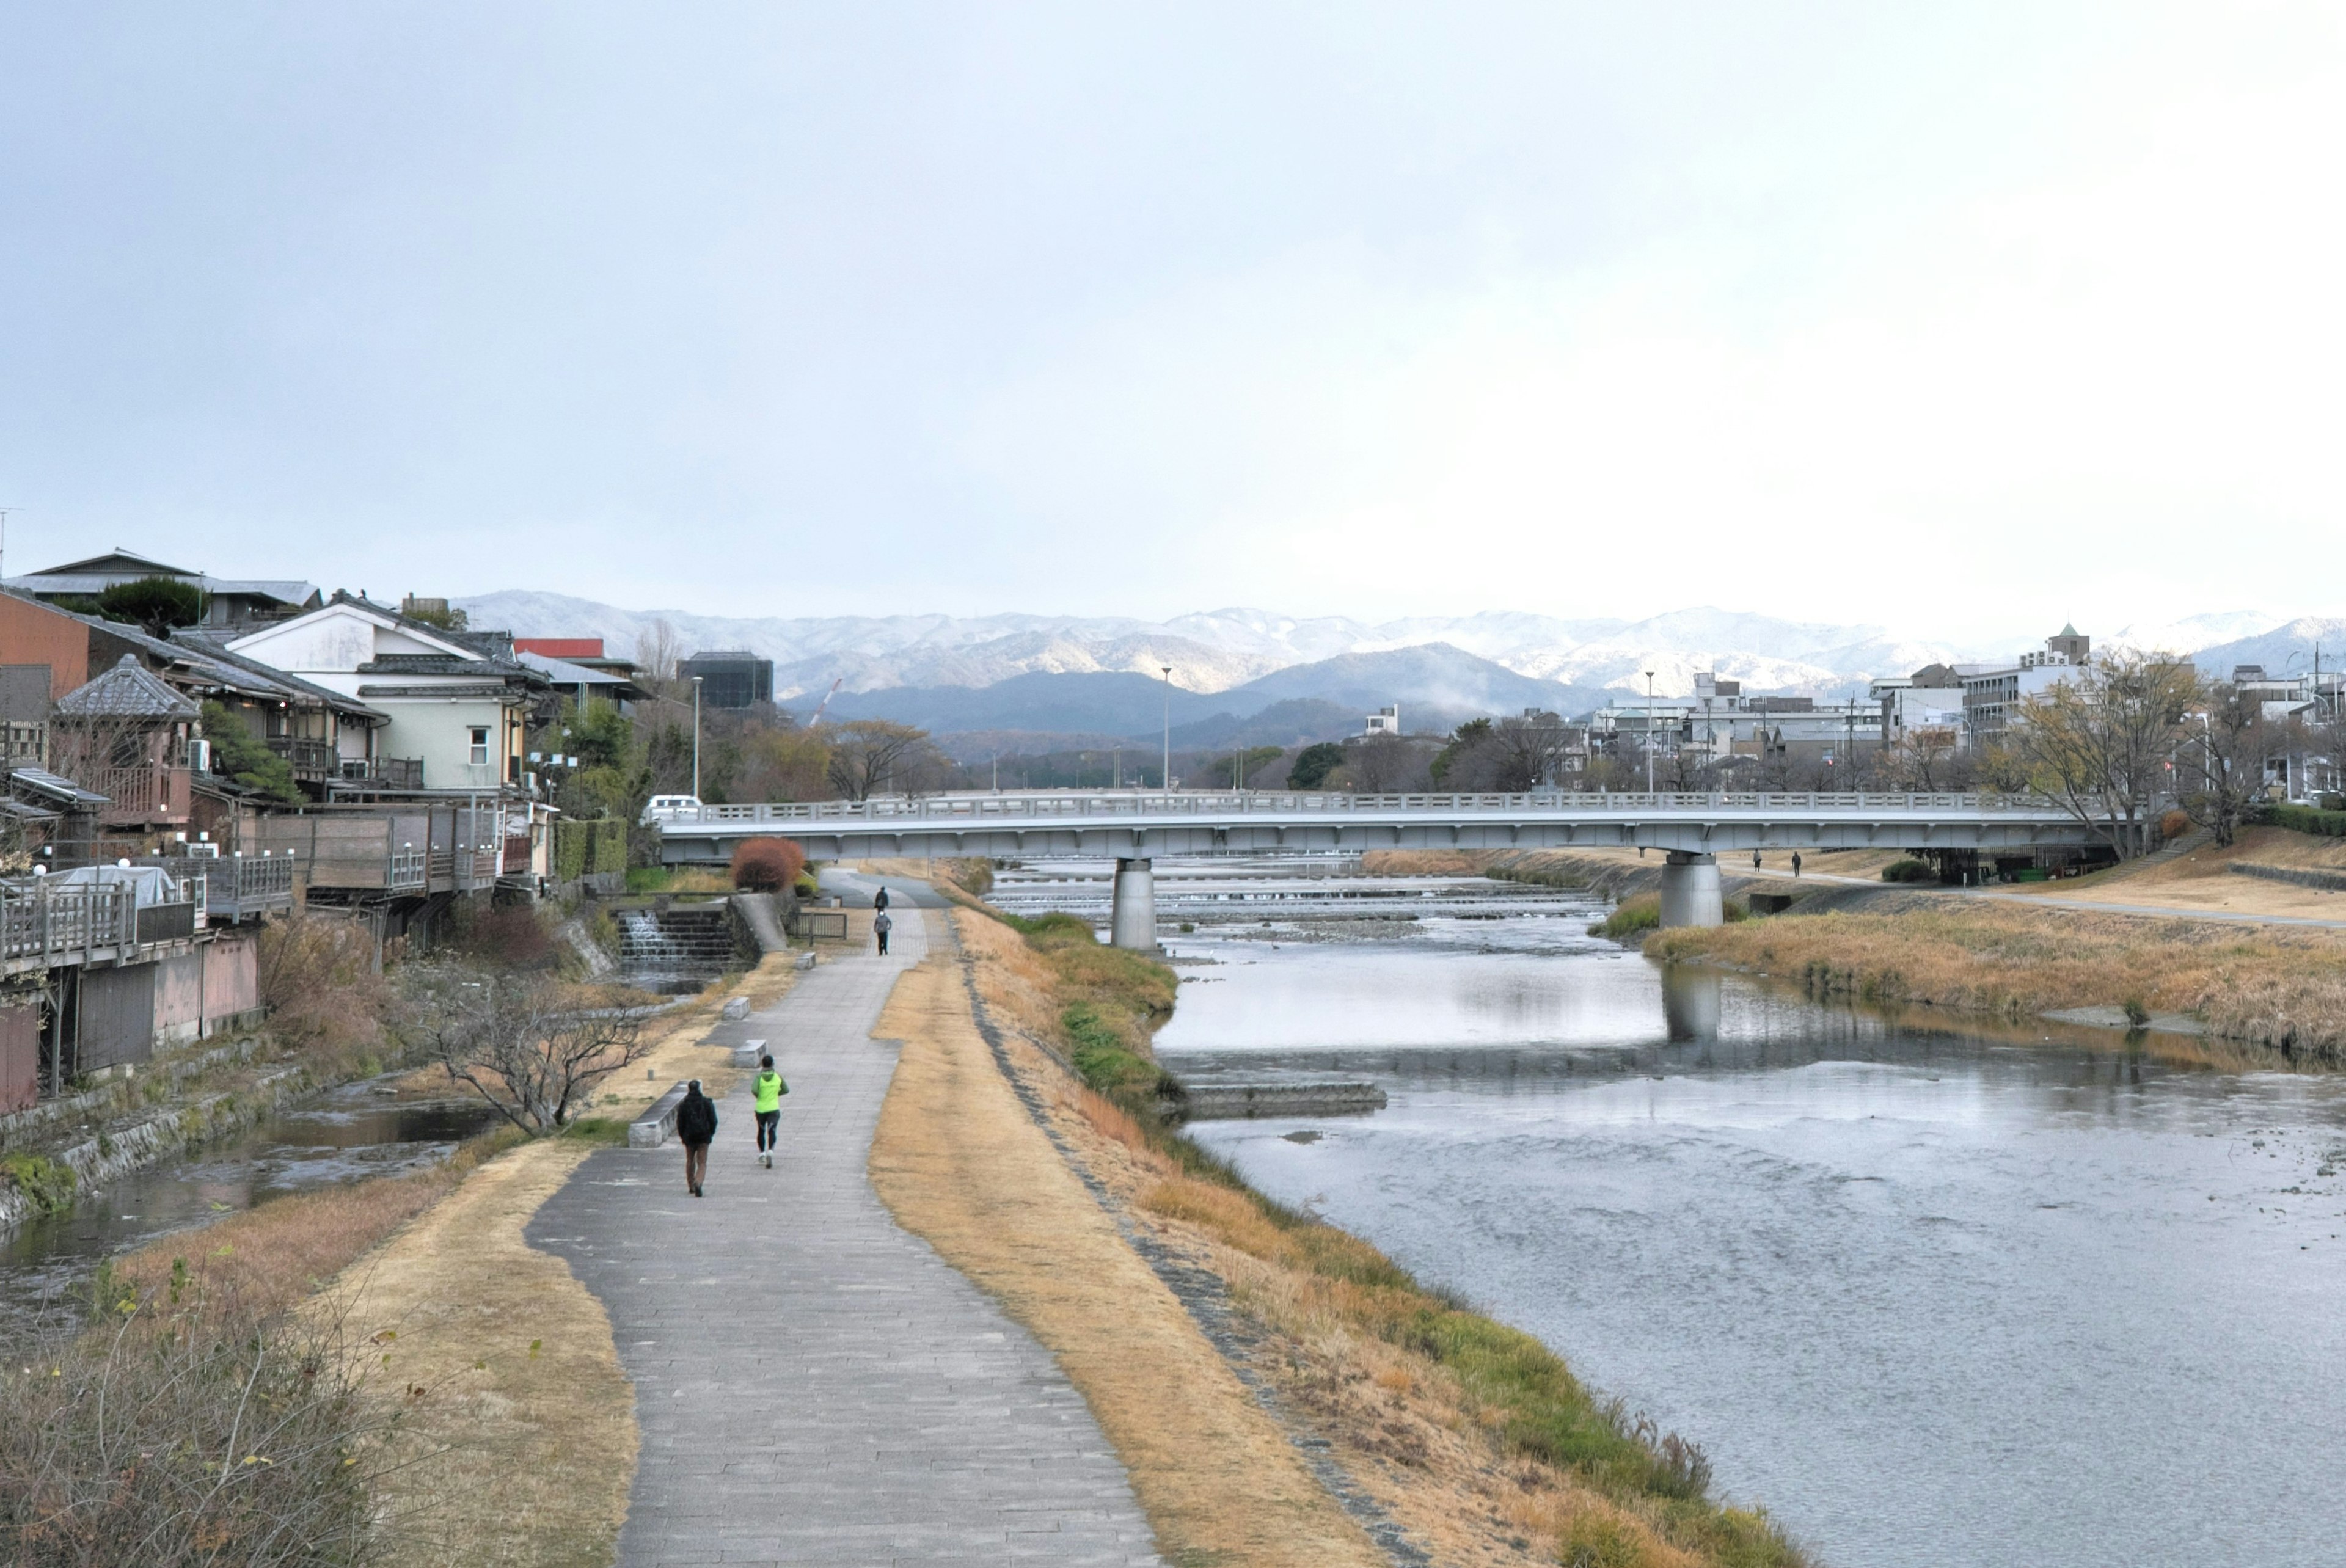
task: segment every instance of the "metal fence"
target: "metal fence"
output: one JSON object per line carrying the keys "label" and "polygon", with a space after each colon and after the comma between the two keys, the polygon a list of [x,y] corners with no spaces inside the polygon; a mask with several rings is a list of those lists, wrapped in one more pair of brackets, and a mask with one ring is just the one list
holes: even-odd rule
{"label": "metal fence", "polygon": [[902,820],[924,821],[1244,816],[1249,814],[1308,815],[1386,814],[1396,810],[1590,813],[1720,810],[1878,811],[2040,815],[2054,808],[2034,797],[1964,792],[1595,792],[1353,794],[1330,791],[1120,792],[958,796],[842,801],[711,805],[674,814],[669,824]]}

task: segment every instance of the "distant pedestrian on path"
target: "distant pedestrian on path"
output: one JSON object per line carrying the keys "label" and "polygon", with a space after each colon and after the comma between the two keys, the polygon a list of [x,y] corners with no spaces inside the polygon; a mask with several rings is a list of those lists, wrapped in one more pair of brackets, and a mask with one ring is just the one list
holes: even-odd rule
{"label": "distant pedestrian on path", "polygon": [[889,936],[892,922],[890,916],[883,911],[876,914],[873,925],[879,955],[885,956],[889,952]]}
{"label": "distant pedestrian on path", "polygon": [[718,1115],[714,1103],[702,1093],[700,1080],[690,1080],[685,1098],[676,1111],[676,1132],[686,1151],[688,1188],[692,1196],[701,1196],[709,1148],[718,1128]]}
{"label": "distant pedestrian on path", "polygon": [[779,1118],[779,1098],[790,1092],[786,1083],[775,1069],[774,1058],[769,1054],[761,1056],[761,1071],[754,1081],[753,1089],[757,1126],[758,1152],[765,1168],[772,1168],[772,1151],[776,1144]]}
{"label": "distant pedestrian on path", "polygon": [[891,901],[889,890],[883,883],[878,890],[874,897],[873,908],[877,911],[883,911],[889,908]]}
{"label": "distant pedestrian on path", "polygon": [[1796,879],[1800,875],[1802,860],[1800,854],[1797,850],[1792,853],[1790,862],[1793,874]]}
{"label": "distant pedestrian on path", "polygon": [[1755,871],[1760,870],[1762,865],[1760,850],[1755,849],[1752,853],[1752,863]]}

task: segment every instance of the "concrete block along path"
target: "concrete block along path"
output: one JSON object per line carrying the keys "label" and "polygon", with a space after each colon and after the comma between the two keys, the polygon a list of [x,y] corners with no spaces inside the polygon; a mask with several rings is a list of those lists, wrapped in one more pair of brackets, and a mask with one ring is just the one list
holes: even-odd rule
{"label": "concrete block along path", "polygon": [[732,1029],[766,1040],[788,1082],[775,1170],[758,1166],[748,1085],[721,1104],[703,1200],[686,1194],[681,1147],[597,1151],[530,1223],[529,1242],[563,1257],[608,1311],[622,1363],[634,1383],[642,1448],[618,1553],[621,1564],[1159,1563],[1124,1470],[1082,1400],[1047,1353],[986,1297],[892,1220],[866,1180],[868,1149],[895,1064],[896,1045],[868,1037],[899,972],[925,956],[928,889],[893,883],[894,954],[844,958],[816,968],[778,1004]]}

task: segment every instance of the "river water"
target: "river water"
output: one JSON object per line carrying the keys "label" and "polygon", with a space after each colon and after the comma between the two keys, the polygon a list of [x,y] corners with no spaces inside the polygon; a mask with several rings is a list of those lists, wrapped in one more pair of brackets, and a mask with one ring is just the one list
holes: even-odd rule
{"label": "river water", "polygon": [[[1453,879],[1407,919],[1422,889],[1392,882],[1384,902],[1326,902],[1331,922],[1218,902],[1207,881],[1190,887],[1194,932],[1166,938],[1186,983],[1159,1054],[1187,1078],[1371,1077],[1391,1096],[1374,1115],[1194,1125],[1266,1192],[1317,1211],[1558,1349],[1588,1381],[1706,1447],[1723,1496],[1766,1505],[1793,1535],[1837,1567],[2346,1563],[2346,1489],[2336,1484],[2346,1387],[2346,1080],[2182,1068],[2105,1033],[1992,1037],[1804,1002],[1755,983],[1662,970],[1583,931],[1599,908],[1484,882],[1484,908]],[[1013,881],[1005,901],[1105,908],[1103,892]]]}
{"label": "river water", "polygon": [[123,1176],[97,1192],[82,1192],[70,1211],[32,1220],[0,1239],[0,1342],[12,1343],[71,1326],[78,1318],[77,1289],[102,1258],[280,1196],[423,1166],[446,1159],[461,1141],[487,1128],[495,1115],[479,1100],[398,1101],[388,1096],[388,1080],[370,1080],[329,1090],[287,1108],[240,1135]]}

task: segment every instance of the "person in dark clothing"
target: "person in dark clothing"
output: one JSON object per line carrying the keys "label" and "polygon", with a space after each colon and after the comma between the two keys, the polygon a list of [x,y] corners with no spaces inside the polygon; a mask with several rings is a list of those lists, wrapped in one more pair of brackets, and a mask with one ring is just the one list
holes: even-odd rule
{"label": "person in dark clothing", "polygon": [[873,904],[874,910],[883,911],[889,908],[891,901],[889,890],[882,884],[876,892]]}
{"label": "person in dark clothing", "polygon": [[676,1111],[676,1134],[686,1149],[688,1189],[693,1196],[701,1196],[709,1145],[719,1126],[715,1104],[702,1093],[700,1080],[691,1080],[686,1096]]}
{"label": "person in dark clothing", "polygon": [[876,914],[873,925],[879,955],[885,956],[889,951],[889,935],[892,923],[889,915],[883,911]]}
{"label": "person in dark clothing", "polygon": [[1761,869],[1762,864],[1760,850],[1755,849],[1752,853],[1752,863],[1755,871]]}
{"label": "person in dark clothing", "polygon": [[1790,860],[1792,871],[1796,879],[1800,875],[1802,860],[1800,855],[1798,851],[1794,851]]}

